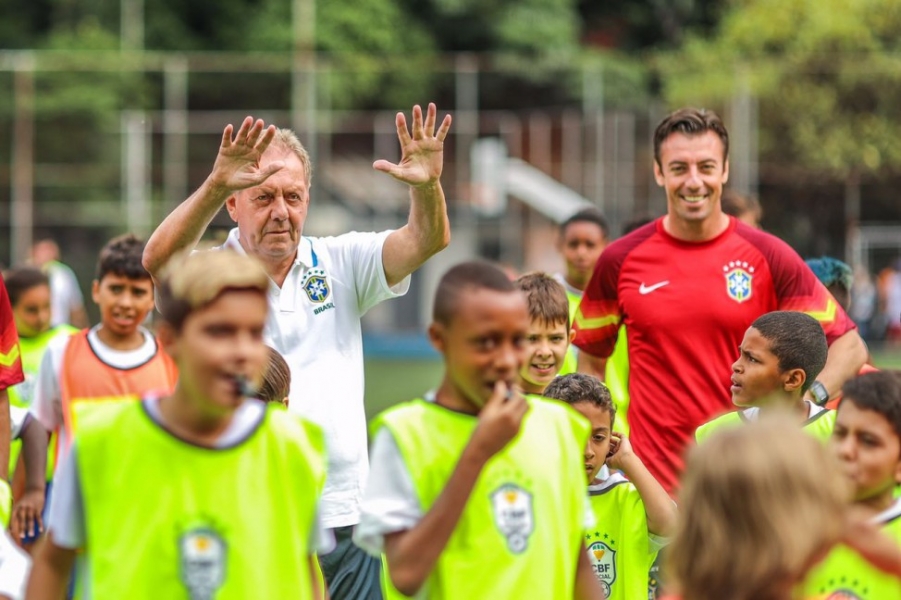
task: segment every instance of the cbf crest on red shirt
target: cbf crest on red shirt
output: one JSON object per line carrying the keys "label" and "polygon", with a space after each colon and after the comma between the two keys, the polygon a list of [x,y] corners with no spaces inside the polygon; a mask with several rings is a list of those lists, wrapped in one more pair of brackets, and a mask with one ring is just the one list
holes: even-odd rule
{"label": "cbf crest on red shirt", "polygon": [[727,295],[733,300],[739,303],[745,302],[751,298],[753,293],[753,283],[755,268],[745,261],[731,261],[722,267],[725,274]]}

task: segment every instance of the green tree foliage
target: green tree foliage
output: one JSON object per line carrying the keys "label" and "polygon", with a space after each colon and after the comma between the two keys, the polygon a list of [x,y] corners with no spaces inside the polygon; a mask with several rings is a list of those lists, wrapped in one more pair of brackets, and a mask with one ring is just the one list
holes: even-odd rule
{"label": "green tree foliage", "polygon": [[688,32],[707,33],[713,31],[719,19],[723,6],[729,0],[605,0],[600,2],[596,0],[579,0],[578,5],[589,43],[604,47],[612,47],[631,52],[648,48],[674,48],[679,46]]}
{"label": "green tree foliage", "polygon": [[901,3],[893,0],[733,0],[714,37],[691,36],[675,54],[661,54],[658,63],[667,99],[673,104],[702,103],[725,104],[742,85],[759,99],[761,133],[760,152],[772,164],[797,164],[834,179],[853,180],[860,174],[901,168],[901,36]]}
{"label": "green tree foliage", "polygon": [[534,56],[543,56],[563,53],[571,55],[577,50],[580,24],[575,0],[426,0],[404,0],[406,9],[417,15],[420,21],[428,26],[443,51],[487,52],[491,51],[516,52]]}
{"label": "green tree foliage", "polygon": [[[60,185],[43,189],[42,198],[76,203],[80,210],[87,209],[89,200],[118,200],[120,137],[120,117],[122,110],[142,108],[146,103],[144,78],[142,74],[116,68],[116,62],[101,57],[114,56],[119,47],[119,38],[102,27],[99,19],[87,15],[70,22],[60,22],[45,39],[42,48],[56,52],[41,59],[47,68],[35,72],[35,138],[36,160],[42,163],[75,165],[90,172],[90,185],[74,187]],[[73,50],[84,51],[86,56],[96,53],[97,59],[89,63],[74,61],[66,54]]]}

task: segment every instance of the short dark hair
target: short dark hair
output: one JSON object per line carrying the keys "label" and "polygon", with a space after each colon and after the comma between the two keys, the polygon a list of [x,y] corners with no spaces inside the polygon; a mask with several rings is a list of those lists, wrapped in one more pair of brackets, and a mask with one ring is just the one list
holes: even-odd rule
{"label": "short dark hair", "polygon": [[580,373],[573,373],[555,377],[545,389],[543,393],[544,397],[559,400],[571,405],[587,402],[602,410],[609,411],[611,422],[611,430],[614,424],[616,411],[609,389],[597,377]]}
{"label": "short dark hair", "polygon": [[561,236],[564,235],[568,227],[575,223],[588,223],[597,225],[601,230],[604,238],[609,237],[609,225],[602,212],[594,206],[579,210],[562,222],[559,229]]}
{"label": "short dark hair", "polygon": [[655,162],[662,167],[660,153],[663,142],[673,133],[679,133],[691,136],[702,134],[708,131],[712,131],[718,135],[723,145],[723,157],[724,161],[728,158],[729,144],[729,136],[724,124],[718,115],[712,110],[687,107],[675,111],[666,116],[658,125],[655,131],[653,141]]}
{"label": "short dark hair", "polygon": [[737,218],[749,212],[761,212],[761,206],[759,201],[756,196],[748,194],[742,194],[731,188],[727,188],[722,191],[721,198],[722,211],[729,215]]}
{"label": "short dark hair", "polygon": [[570,328],[569,315],[569,303],[565,288],[548,274],[541,272],[531,272],[521,276],[514,281],[514,285],[526,294],[530,318],[533,322],[537,320],[547,326],[563,322]]}
{"label": "short dark hair", "polygon": [[22,295],[32,288],[44,285],[50,287],[49,278],[44,272],[39,269],[31,267],[22,267],[7,271],[4,275],[5,282],[11,306],[15,306],[18,303]]}
{"label": "short dark hair", "polygon": [[100,251],[95,278],[99,281],[108,274],[112,274],[130,279],[151,279],[151,274],[143,267],[142,258],[145,243],[133,234],[129,233],[112,238]]}
{"label": "short dark hair", "polygon": [[793,311],[773,311],[759,317],[750,325],[770,342],[770,350],[778,360],[779,370],[784,371],[799,368],[805,372],[806,380],[800,391],[806,391],[825,366],[828,350],[828,344],[823,328],[817,320],[805,313]]}
{"label": "short dark hair", "polygon": [[433,321],[446,325],[450,323],[457,310],[459,298],[465,291],[483,289],[500,292],[518,292],[517,288],[503,270],[494,264],[485,261],[476,260],[461,263],[449,269],[441,278],[436,289],[433,305]]}
{"label": "short dark hair", "polygon": [[290,368],[284,358],[278,351],[267,345],[268,355],[268,363],[264,375],[262,384],[257,394],[258,399],[268,402],[281,403],[289,394],[291,383],[291,373]]}
{"label": "short dark hair", "polygon": [[839,407],[846,402],[850,402],[859,408],[874,411],[883,416],[890,424],[896,435],[901,439],[901,372],[888,370],[865,373],[846,381],[842,387],[842,398]]}

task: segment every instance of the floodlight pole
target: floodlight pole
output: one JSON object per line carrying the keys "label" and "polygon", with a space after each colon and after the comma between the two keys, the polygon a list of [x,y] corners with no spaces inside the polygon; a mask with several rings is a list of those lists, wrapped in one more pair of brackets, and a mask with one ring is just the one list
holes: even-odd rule
{"label": "floodlight pole", "polygon": [[120,7],[120,47],[122,51],[142,51],[144,47],[144,0],[121,0]]}
{"label": "floodlight pole", "polygon": [[29,52],[23,52],[16,55],[14,70],[14,107],[13,142],[11,162],[11,222],[10,249],[11,265],[23,265],[29,257],[33,238],[34,203],[34,56]]}
{"label": "floodlight pole", "polygon": [[316,75],[315,32],[316,11],[315,0],[292,0],[292,26],[294,42],[292,76],[292,127],[307,150],[314,165],[317,157],[316,114],[317,102]]}

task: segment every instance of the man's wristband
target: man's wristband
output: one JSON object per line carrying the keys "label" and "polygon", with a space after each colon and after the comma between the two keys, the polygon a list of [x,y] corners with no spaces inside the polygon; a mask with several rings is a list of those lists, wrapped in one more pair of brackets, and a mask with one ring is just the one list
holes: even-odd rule
{"label": "man's wristband", "polygon": [[818,381],[814,381],[810,387],[810,391],[815,400],[816,403],[821,406],[826,404],[830,397],[829,393],[824,384]]}

